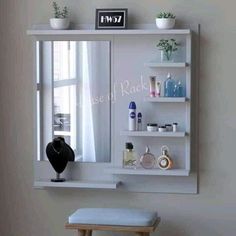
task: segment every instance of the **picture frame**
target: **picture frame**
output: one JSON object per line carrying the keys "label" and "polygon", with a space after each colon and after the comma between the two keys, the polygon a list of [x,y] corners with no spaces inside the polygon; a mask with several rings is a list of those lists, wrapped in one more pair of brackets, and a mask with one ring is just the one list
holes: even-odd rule
{"label": "picture frame", "polygon": [[114,29],[118,29],[116,30],[123,29],[127,29],[128,17],[128,9],[126,8],[121,8],[117,9],[114,8],[110,9],[96,9],[95,29],[97,30]]}

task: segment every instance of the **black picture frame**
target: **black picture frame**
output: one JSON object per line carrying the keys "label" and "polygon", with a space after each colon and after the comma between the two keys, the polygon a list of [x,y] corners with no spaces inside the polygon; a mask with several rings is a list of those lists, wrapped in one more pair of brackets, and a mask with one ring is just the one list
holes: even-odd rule
{"label": "black picture frame", "polygon": [[118,29],[116,30],[123,29],[127,29],[128,17],[128,9],[126,8],[121,8],[117,9],[113,8],[111,9],[96,9],[96,10],[95,29],[97,30],[114,29]]}

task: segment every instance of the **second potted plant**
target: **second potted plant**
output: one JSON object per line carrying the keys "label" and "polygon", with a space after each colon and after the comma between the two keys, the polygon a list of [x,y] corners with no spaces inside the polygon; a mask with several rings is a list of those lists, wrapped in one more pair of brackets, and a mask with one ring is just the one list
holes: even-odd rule
{"label": "second potted plant", "polygon": [[68,29],[70,22],[68,16],[68,10],[66,6],[61,10],[57,3],[55,2],[53,2],[54,16],[54,18],[51,18],[50,21],[50,26],[54,29],[59,30]]}
{"label": "second potted plant", "polygon": [[175,20],[176,16],[169,12],[162,12],[158,14],[156,20],[156,24],[159,29],[170,29],[174,28],[175,24]]}

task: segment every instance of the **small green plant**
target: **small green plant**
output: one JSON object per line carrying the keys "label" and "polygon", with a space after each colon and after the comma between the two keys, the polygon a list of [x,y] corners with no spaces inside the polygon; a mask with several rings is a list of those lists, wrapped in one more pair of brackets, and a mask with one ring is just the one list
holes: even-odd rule
{"label": "small green plant", "polygon": [[177,43],[175,39],[161,39],[157,45],[156,45],[159,49],[159,50],[163,51],[164,55],[168,61],[171,59],[172,55],[173,52],[178,50],[178,46],[181,45]]}
{"label": "small green plant", "polygon": [[157,17],[158,18],[163,18],[168,19],[169,18],[174,19],[177,17],[175,15],[169,12],[162,12],[158,14]]}
{"label": "small green plant", "polygon": [[59,6],[56,2],[53,2],[52,7],[53,5],[54,13],[54,18],[58,18],[63,19],[68,17],[68,8],[66,6],[61,10]]}

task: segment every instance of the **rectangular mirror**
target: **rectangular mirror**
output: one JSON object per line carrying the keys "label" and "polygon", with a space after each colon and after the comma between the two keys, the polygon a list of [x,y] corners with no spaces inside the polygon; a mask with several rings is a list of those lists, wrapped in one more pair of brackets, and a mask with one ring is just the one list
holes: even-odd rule
{"label": "rectangular mirror", "polygon": [[45,149],[47,144],[57,137],[64,137],[66,143],[70,145],[74,151],[76,156],[75,160],[82,162],[110,162],[110,135],[111,131],[110,126],[111,115],[110,108],[111,103],[110,98],[111,91],[110,70],[110,41],[38,41],[36,49],[37,61],[37,124],[38,141],[37,143],[38,155],[38,160],[47,160]]}

